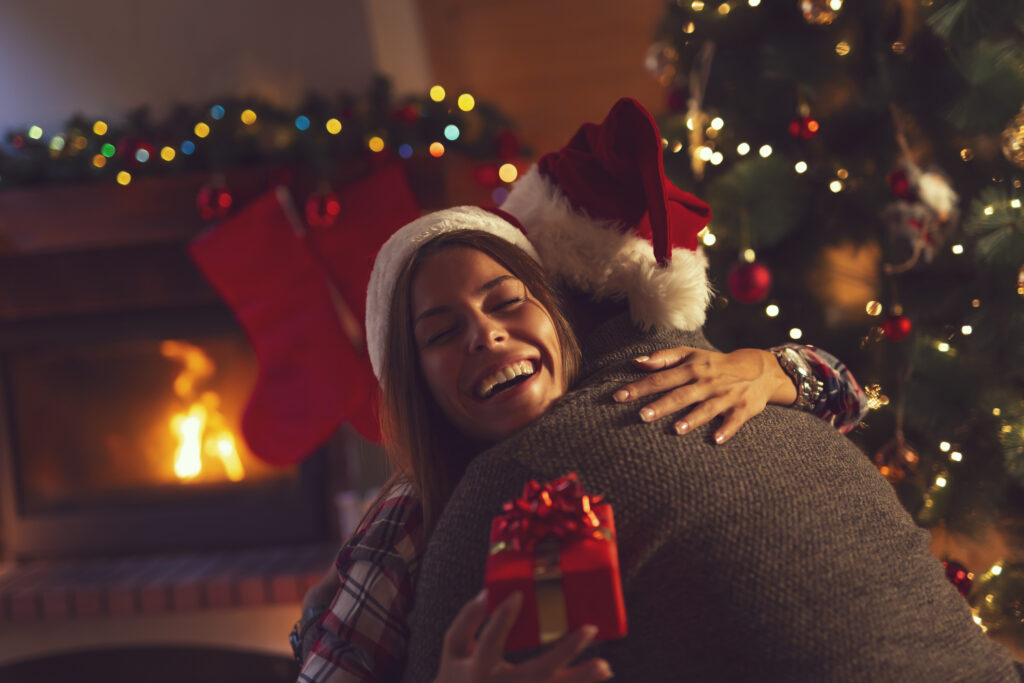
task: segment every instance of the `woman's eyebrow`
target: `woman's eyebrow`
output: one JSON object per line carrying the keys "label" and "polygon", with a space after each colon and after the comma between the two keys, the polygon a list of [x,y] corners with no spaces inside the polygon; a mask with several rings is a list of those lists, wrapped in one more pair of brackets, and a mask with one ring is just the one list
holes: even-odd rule
{"label": "woman's eyebrow", "polygon": [[414,321],[414,325],[417,324],[425,318],[442,314],[451,311],[451,306],[439,306],[427,310],[418,315]]}
{"label": "woman's eyebrow", "polygon": [[492,289],[502,282],[509,280],[513,280],[518,279],[513,276],[507,274],[498,277],[486,283],[481,287],[479,288],[478,292],[482,293],[488,291]]}
{"label": "woman's eyebrow", "polygon": [[[419,314],[414,321],[414,325],[425,318],[446,313],[450,311],[452,306],[442,305],[427,310]],[[492,289],[506,280],[518,280],[514,276],[505,274],[487,282],[478,289],[478,293],[484,293]]]}

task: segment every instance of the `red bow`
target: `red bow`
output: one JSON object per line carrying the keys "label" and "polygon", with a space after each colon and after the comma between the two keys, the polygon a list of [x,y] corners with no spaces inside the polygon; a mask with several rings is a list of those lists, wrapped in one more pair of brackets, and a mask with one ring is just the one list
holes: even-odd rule
{"label": "red bow", "polygon": [[561,543],[570,539],[583,539],[589,537],[599,540],[604,539],[599,520],[592,510],[592,506],[602,501],[602,496],[590,496],[583,494],[582,487],[575,472],[542,485],[532,480],[525,485],[521,496],[504,504],[502,517],[498,524],[496,542],[503,542],[512,550],[532,552],[537,544],[551,537]]}

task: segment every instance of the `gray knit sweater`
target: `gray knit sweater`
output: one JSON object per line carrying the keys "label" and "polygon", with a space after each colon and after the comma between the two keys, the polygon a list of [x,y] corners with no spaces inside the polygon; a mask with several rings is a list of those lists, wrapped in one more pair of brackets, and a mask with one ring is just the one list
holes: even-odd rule
{"label": "gray knit sweater", "polygon": [[639,376],[628,359],[673,344],[710,348],[700,332],[639,333],[623,315],[600,325],[584,339],[584,379],[545,416],[473,460],[438,523],[422,563],[411,620],[410,655],[403,681],[430,681],[437,672],[444,631],[460,607],[481,589],[491,517],[532,478],[545,481],[576,470],[587,492],[603,494],[614,509],[629,630],[627,638],[594,645],[585,654],[607,657],[618,680],[627,681],[1014,681],[1019,680],[1008,652],[985,637],[972,620],[966,603],[945,578],[941,565],[929,552],[927,533],[916,526],[868,459],[844,437],[810,414],[771,406],[720,447],[712,443],[713,424],[682,437],[672,434],[670,418],[646,425],[637,419],[638,405],[617,405],[610,397],[623,383]]}

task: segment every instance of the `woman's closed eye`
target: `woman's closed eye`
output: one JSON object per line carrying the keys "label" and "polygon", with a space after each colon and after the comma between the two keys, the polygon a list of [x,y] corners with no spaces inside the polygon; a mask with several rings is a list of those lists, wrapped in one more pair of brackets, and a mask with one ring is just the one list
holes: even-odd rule
{"label": "woman's closed eye", "polygon": [[521,303],[525,301],[525,298],[521,296],[517,296],[505,300],[498,303],[493,309],[497,311],[506,309]]}
{"label": "woman's closed eye", "polygon": [[442,343],[448,340],[453,334],[456,328],[453,326],[439,331],[433,332],[428,335],[425,342],[425,346],[434,346]]}

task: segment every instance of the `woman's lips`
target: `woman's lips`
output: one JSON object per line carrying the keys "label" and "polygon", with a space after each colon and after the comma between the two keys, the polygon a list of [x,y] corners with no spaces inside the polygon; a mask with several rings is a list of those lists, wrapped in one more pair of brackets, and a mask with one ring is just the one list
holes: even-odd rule
{"label": "woman's lips", "polygon": [[[519,385],[513,384],[510,388],[503,389],[502,385],[521,377],[532,377],[538,371],[538,363],[531,359],[518,359],[513,361],[505,362],[494,368],[489,368],[484,377],[475,383],[475,397],[484,401]],[[519,383],[525,383],[526,379]]]}

